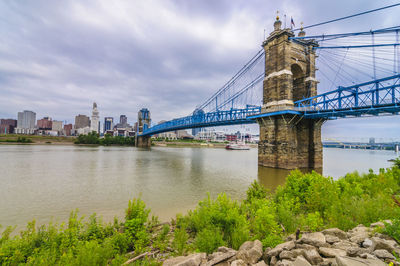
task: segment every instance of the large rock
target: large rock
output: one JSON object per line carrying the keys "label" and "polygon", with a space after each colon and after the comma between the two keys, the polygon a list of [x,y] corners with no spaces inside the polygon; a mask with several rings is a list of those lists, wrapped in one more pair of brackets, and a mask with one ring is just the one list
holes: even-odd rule
{"label": "large rock", "polygon": [[295,243],[294,241],[290,241],[278,245],[274,248],[265,253],[267,258],[271,257],[276,256],[282,252],[284,250],[290,250],[294,248],[295,248]]}
{"label": "large rock", "polygon": [[229,251],[225,253],[221,252],[217,252],[215,256],[213,256],[213,258],[206,263],[206,266],[210,266],[215,265],[222,262],[227,260],[231,258],[236,255],[236,252],[230,251]]}
{"label": "large rock", "polygon": [[367,238],[362,242],[362,246],[365,248],[368,248],[372,246],[373,245],[373,241],[371,239]]}
{"label": "large rock", "polygon": [[281,261],[278,261],[276,264],[276,266],[293,266],[293,262],[289,260],[285,260],[285,259]]}
{"label": "large rock", "polygon": [[235,260],[231,262],[231,266],[247,266],[247,265],[243,260],[239,259],[240,260]]}
{"label": "large rock", "polygon": [[323,230],[322,233],[326,235],[336,236],[337,237],[343,240],[347,239],[347,234],[343,231],[337,228],[331,228],[329,229]]}
{"label": "large rock", "polygon": [[319,254],[315,249],[311,249],[309,250],[303,250],[303,255],[307,260],[310,263],[314,265],[315,265],[323,261],[322,257]]}
{"label": "large rock", "polygon": [[381,259],[385,260],[388,259],[393,260],[396,258],[393,255],[386,250],[384,249],[378,249],[376,250],[372,253],[372,254]]}
{"label": "large rock", "polygon": [[313,233],[307,233],[303,234],[301,238],[298,242],[302,244],[307,244],[312,245],[318,247],[327,245],[325,236],[323,233],[319,232],[315,232]]}
{"label": "large rock", "polygon": [[298,256],[294,262],[293,263],[294,266],[311,266],[311,264],[302,256]]}
{"label": "large rock", "polygon": [[241,245],[238,252],[236,256],[238,260],[239,259],[243,260],[245,263],[250,264],[254,264],[259,261],[263,254],[262,245],[262,243],[258,240],[254,240],[256,241],[247,241]]}
{"label": "large rock", "polygon": [[262,260],[257,263],[252,265],[255,266],[267,266],[267,264]]}
{"label": "large rock", "polygon": [[345,250],[332,248],[320,247],[319,249],[319,253],[324,256],[328,258],[333,258],[337,256],[346,256],[346,252]]}
{"label": "large rock", "polygon": [[393,240],[389,240],[383,239],[376,237],[372,237],[372,241],[371,250],[383,249],[388,251],[390,253],[396,252],[399,256],[400,254],[400,250],[398,244]]}
{"label": "large rock", "polygon": [[370,227],[373,228],[378,227],[385,228],[385,224],[382,222],[378,222],[370,224]]}
{"label": "large rock", "polygon": [[163,262],[163,265],[166,266],[199,266],[202,262],[206,260],[206,253],[196,253],[186,256],[181,256],[173,258],[168,259]]}
{"label": "large rock", "polygon": [[370,249],[363,248],[357,247],[352,247],[348,249],[347,250],[347,256],[353,257],[360,256],[362,254],[366,253],[370,251]]}
{"label": "large rock", "polygon": [[387,265],[383,262],[377,259],[367,259],[357,258],[351,257],[340,256],[336,257],[337,266],[385,266]]}
{"label": "large rock", "polygon": [[293,252],[285,250],[283,251],[279,254],[280,259],[285,259],[292,260],[296,257],[293,253]]}
{"label": "large rock", "polygon": [[357,244],[346,240],[343,240],[339,242],[333,244],[332,247],[335,248],[344,250],[348,251],[347,250],[353,247],[358,248],[356,247],[360,247]]}
{"label": "large rock", "polygon": [[323,262],[320,263],[319,266],[337,266],[336,258],[323,258]]}
{"label": "large rock", "polygon": [[348,232],[350,237],[349,236],[350,241],[358,244],[362,243],[365,239],[369,237],[369,234],[371,229],[362,225],[358,225],[358,226],[354,228]]}
{"label": "large rock", "polygon": [[326,240],[327,243],[332,244],[338,242],[340,242],[340,238],[336,236],[326,234],[325,236]]}

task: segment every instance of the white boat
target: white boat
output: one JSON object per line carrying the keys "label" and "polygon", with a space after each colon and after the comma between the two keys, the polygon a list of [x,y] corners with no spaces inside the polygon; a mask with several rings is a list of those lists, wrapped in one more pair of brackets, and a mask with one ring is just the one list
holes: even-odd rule
{"label": "white boat", "polygon": [[231,150],[249,150],[250,148],[250,147],[243,143],[231,143],[226,146],[226,149]]}

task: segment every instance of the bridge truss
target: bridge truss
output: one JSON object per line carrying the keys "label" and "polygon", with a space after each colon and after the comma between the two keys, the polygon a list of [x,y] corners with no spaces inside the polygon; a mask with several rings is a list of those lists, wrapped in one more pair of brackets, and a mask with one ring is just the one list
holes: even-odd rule
{"label": "bridge truss", "polygon": [[318,87],[322,93],[316,96],[304,98],[294,103],[294,107],[289,110],[260,114],[262,102],[262,82],[265,76],[265,56],[263,48],[259,51],[221,88],[202,104],[197,107],[193,113],[185,117],[174,119],[145,129],[142,135],[148,135],[177,130],[202,127],[209,127],[256,123],[256,118],[263,116],[270,116],[279,114],[290,113],[309,118],[331,119],[352,117],[386,115],[394,115],[400,113],[400,26],[360,32],[298,37],[291,37],[291,41],[314,40],[320,45],[313,48],[317,50],[317,64],[319,68],[317,72],[317,79],[322,82]]}

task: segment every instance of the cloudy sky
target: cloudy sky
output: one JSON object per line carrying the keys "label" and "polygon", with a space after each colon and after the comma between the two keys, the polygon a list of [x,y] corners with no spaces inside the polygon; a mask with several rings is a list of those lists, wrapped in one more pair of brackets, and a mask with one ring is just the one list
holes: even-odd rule
{"label": "cloudy sky", "polygon": [[[90,115],[92,102],[97,101],[101,117],[110,116],[117,118],[121,114],[126,114],[130,123],[136,120],[137,112],[142,106],[151,109],[153,121],[166,120],[186,115],[218,89],[260,49],[265,29],[270,33],[277,11],[293,18],[297,26],[301,20],[308,25],[391,4],[399,1],[345,0],[328,1],[314,0],[299,1],[243,0],[140,0],[56,1],[46,0],[26,1],[2,0],[0,4],[0,118],[16,118],[18,110],[34,110],[38,117],[50,116],[54,119],[72,122],[76,114]],[[400,138],[400,116],[392,117],[340,120],[325,123],[324,137],[337,137],[350,136],[354,138]],[[307,34],[317,34],[367,30],[399,25],[400,6],[354,19],[307,30]]]}

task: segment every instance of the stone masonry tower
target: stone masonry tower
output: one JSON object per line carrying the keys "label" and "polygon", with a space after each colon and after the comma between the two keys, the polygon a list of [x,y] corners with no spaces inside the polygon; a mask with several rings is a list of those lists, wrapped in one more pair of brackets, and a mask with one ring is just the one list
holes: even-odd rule
{"label": "stone masonry tower", "polygon": [[136,135],[136,142],[135,142],[137,147],[147,148],[151,146],[151,140],[150,136],[138,136],[138,134],[142,133],[146,128],[150,127],[151,120],[150,115],[150,111],[146,108],[142,108],[138,113],[138,125]]}
{"label": "stone masonry tower", "polygon": [[[265,78],[263,84],[263,103],[262,110],[263,116],[257,119],[260,126],[260,140],[258,148],[258,157],[259,165],[270,167],[287,169],[304,168],[312,168],[317,169],[322,168],[322,156],[321,125],[323,121],[318,121],[301,117],[293,103],[303,98],[317,95],[317,81],[315,77],[315,54],[312,48],[318,44],[313,41],[289,40],[295,34],[289,29],[281,29],[281,22],[278,16],[274,26],[274,30],[263,44],[265,52]],[[302,30],[298,35],[303,37],[306,33]]]}

